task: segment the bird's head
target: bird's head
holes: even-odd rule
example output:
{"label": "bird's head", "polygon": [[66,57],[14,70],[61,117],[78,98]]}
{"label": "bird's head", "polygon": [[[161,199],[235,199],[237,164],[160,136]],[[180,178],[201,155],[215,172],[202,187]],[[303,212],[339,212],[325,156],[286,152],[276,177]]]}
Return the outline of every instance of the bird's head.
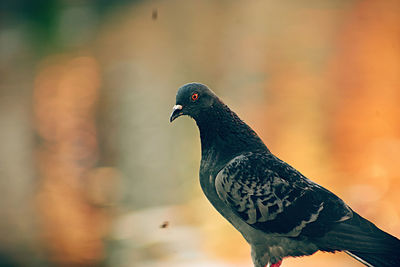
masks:
{"label": "bird's head", "polygon": [[170,122],[183,115],[187,115],[195,119],[202,113],[206,110],[208,110],[218,98],[207,86],[199,83],[188,83],[179,88],[176,97],[176,103],[171,114],[170,118]]}

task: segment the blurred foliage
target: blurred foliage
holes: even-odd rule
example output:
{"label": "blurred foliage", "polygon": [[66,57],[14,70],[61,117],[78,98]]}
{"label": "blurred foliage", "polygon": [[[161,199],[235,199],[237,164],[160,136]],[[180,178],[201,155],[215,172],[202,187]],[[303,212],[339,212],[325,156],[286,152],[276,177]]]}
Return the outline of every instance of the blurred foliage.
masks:
{"label": "blurred foliage", "polygon": [[[102,22],[108,14],[114,10],[139,1],[131,0],[115,0],[111,1],[103,0],[40,0],[36,1],[26,0],[5,0],[0,2],[0,23],[8,24],[23,23],[29,28],[29,39],[35,50],[37,56],[59,51],[65,47],[69,42],[64,39],[59,39],[60,31],[69,35],[66,39],[75,38],[72,36],[82,34],[81,29],[88,25],[95,25]],[[96,34],[96,30],[93,28],[85,32],[87,34]],[[73,30],[62,28],[63,24],[68,24],[63,26],[74,28]]]}
{"label": "blurred foliage", "polygon": [[[0,176],[2,201],[0,207],[0,266],[19,266],[250,266],[249,247],[242,238],[209,204],[201,193],[197,180],[200,157],[199,137],[194,122],[188,119],[180,119],[170,125],[168,120],[177,87],[187,82],[198,81],[208,84],[243,119],[255,129],[273,152],[312,179],[336,193],[361,214],[392,234],[400,236],[399,188],[400,184],[400,98],[399,83],[400,63],[400,2],[396,0],[378,1],[303,0],[299,1],[161,1],[51,0],[41,1],[0,1]],[[317,253],[314,257],[286,259],[283,266],[361,266],[348,256]]]}

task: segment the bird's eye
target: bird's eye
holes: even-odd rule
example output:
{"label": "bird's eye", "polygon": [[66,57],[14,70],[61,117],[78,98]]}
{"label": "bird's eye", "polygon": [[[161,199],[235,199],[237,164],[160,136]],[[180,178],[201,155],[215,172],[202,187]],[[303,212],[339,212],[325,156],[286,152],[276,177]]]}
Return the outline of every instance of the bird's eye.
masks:
{"label": "bird's eye", "polygon": [[192,101],[196,101],[199,97],[199,94],[197,93],[193,93],[191,97]]}

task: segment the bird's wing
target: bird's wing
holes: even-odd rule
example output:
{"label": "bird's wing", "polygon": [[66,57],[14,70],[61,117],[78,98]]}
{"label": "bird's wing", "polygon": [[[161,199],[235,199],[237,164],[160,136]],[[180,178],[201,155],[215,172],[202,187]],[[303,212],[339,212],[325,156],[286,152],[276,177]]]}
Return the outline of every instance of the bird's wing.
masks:
{"label": "bird's wing", "polygon": [[215,187],[219,198],[247,223],[255,228],[263,231],[263,232],[295,237],[301,234],[311,237],[323,236],[333,224],[352,218],[352,212],[346,204],[332,193],[309,180],[289,165],[270,154],[257,154],[249,153],[239,156],[230,161],[217,175],[215,181]]}

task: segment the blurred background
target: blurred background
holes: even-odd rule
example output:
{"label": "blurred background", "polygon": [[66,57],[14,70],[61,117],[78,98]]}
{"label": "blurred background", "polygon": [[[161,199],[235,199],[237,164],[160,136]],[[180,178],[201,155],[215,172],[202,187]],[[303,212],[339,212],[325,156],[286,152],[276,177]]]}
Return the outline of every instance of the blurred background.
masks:
{"label": "blurred background", "polygon": [[[251,267],[249,247],[241,237],[211,206],[201,192],[198,180],[200,156],[199,134],[194,122],[187,118],[181,118],[171,125],[168,120],[178,87],[187,82],[198,81],[207,84],[260,135],[272,152],[298,169],[305,175],[334,192],[361,214],[388,232],[400,237],[400,8],[399,0],[376,1],[372,0],[228,1],[171,0],[167,1],[91,0],[1,0],[0,8],[0,266],[91,266],[144,267],[179,266]],[[317,253],[310,257],[283,260],[283,266],[363,266],[343,253],[333,254]]]}

